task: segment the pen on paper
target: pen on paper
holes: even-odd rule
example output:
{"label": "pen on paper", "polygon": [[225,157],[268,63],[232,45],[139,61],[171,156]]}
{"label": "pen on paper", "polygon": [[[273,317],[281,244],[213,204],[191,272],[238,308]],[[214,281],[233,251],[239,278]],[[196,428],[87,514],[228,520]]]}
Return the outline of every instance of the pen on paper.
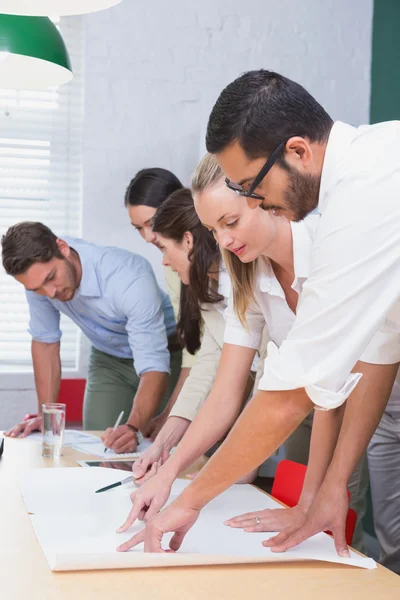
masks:
{"label": "pen on paper", "polygon": [[[113,428],[113,431],[115,431],[119,425],[121,421],[124,414],[124,410],[123,412],[122,410],[118,417]],[[107,451],[107,447],[105,447],[104,450],[105,453]]]}
{"label": "pen on paper", "polygon": [[109,485],[99,489],[95,491],[95,493],[99,493],[104,492],[111,489],[122,485],[128,482],[134,481],[133,480],[133,476],[130,476],[120,481]]}

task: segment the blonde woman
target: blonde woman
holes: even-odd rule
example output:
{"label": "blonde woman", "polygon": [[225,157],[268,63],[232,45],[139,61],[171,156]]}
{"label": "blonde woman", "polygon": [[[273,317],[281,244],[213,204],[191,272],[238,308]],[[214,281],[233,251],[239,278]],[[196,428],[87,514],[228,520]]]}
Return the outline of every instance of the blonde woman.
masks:
{"label": "blonde woman", "polygon": [[[227,189],[222,173],[213,157],[207,156],[200,164],[192,180],[192,186],[196,210],[203,224],[212,232],[223,251],[232,280],[233,290],[232,302],[227,310],[224,344],[215,382],[209,396],[170,460],[161,468],[154,479],[146,483],[136,495],[131,513],[124,525],[124,530],[141,514],[150,519],[165,502],[173,481],[182,469],[199,457],[227,424],[227,391],[237,386],[248,373],[252,354],[249,348],[258,349],[263,327],[266,322],[272,342],[278,347],[283,343],[294,321],[299,297],[308,277],[314,233],[320,217],[311,214],[300,222],[289,222],[276,211],[264,211],[260,207],[250,208],[246,200]],[[317,426],[317,436],[313,436],[312,449],[316,448],[299,506],[291,510],[263,511],[231,520],[228,525],[243,527],[251,531],[279,531],[288,526],[294,526],[303,521],[328,467],[326,459],[336,442],[331,436],[321,438]],[[357,363],[357,372],[364,375],[353,394],[363,394],[367,403],[379,393],[381,402],[387,401],[397,369],[391,362],[399,361],[388,335],[384,344],[372,343],[363,360],[378,364]],[[187,517],[191,524],[198,511],[191,509],[180,513],[181,501],[173,504],[152,520],[151,532],[157,531],[157,540],[150,540],[149,547],[158,547],[163,533],[172,530]],[[335,419],[339,431],[343,409],[325,412],[317,411],[315,422]],[[142,531],[121,547],[125,550],[144,540]],[[200,478],[208,471],[207,466]]]}

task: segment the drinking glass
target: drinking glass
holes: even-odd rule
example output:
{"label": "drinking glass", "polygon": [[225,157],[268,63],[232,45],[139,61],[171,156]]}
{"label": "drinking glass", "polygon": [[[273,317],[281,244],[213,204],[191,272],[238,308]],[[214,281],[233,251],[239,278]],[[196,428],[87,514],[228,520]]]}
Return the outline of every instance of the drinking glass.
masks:
{"label": "drinking glass", "polygon": [[59,458],[62,454],[65,427],[66,405],[59,403],[48,403],[42,405],[43,423],[42,457]]}

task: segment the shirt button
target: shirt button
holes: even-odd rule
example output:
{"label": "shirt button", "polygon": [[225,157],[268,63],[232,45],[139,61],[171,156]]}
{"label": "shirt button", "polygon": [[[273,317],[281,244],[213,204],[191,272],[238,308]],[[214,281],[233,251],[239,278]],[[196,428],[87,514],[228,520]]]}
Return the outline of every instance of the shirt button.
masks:
{"label": "shirt button", "polygon": [[113,338],[110,336],[108,338],[109,341],[112,341]]}

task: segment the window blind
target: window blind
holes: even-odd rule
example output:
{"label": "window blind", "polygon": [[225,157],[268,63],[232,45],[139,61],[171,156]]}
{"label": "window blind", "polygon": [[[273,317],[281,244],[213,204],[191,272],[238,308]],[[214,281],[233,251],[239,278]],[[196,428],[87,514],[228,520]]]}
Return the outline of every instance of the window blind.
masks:
{"label": "window blind", "polygon": [[[57,236],[69,235],[79,237],[81,233],[82,124],[83,120],[83,18],[74,16],[54,20],[62,35],[70,55],[74,76],[71,82],[63,86],[43,91],[28,91],[0,90],[0,234],[4,234],[8,227],[21,221],[41,221],[51,228]],[[32,370],[30,349],[31,339],[28,333],[29,312],[23,286],[7,275],[1,265],[0,270],[0,372],[19,372]],[[61,327],[63,334],[61,344],[61,357],[63,368],[69,369],[77,368],[80,332],[73,322],[61,316]]]}

